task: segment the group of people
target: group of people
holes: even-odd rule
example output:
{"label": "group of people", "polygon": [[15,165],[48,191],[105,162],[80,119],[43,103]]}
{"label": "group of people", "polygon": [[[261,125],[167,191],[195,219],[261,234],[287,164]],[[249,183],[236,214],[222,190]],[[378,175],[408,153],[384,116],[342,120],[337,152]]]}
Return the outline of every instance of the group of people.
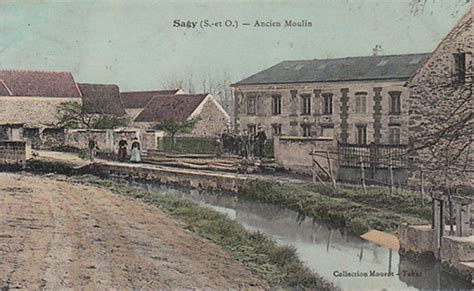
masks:
{"label": "group of people", "polygon": [[[135,137],[132,142],[131,146],[130,161],[133,162],[140,162],[141,160],[141,147],[137,137]],[[122,138],[119,142],[118,156],[118,160],[121,162],[125,162],[125,159],[126,161],[128,155],[127,150],[128,144],[127,140],[123,137]]]}
{"label": "group of people", "polygon": [[263,159],[265,152],[265,145],[267,141],[266,134],[262,126],[258,126],[258,131],[254,134],[250,132],[246,129],[239,133],[235,133],[231,132],[227,129],[221,134],[220,139],[222,144],[223,152],[227,154],[231,154],[238,155],[244,158],[250,158],[257,157]]}
{"label": "group of people", "polygon": [[[135,137],[132,142],[131,146],[130,159],[131,162],[141,162],[141,147],[137,137]],[[118,161],[123,162],[127,159],[128,155],[127,146],[128,148],[128,143],[124,136],[122,136],[119,142],[118,155],[117,154]],[[99,148],[98,147],[95,138],[90,138],[88,143],[89,155],[91,161],[93,161]]]}

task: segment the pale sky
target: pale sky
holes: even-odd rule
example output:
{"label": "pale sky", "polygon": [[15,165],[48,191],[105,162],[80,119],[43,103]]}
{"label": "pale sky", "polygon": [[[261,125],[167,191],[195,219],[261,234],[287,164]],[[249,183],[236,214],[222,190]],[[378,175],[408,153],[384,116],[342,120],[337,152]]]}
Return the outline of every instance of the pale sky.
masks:
{"label": "pale sky", "polygon": [[[383,54],[398,54],[431,52],[470,7],[466,0],[428,0],[424,10],[414,14],[409,3],[417,0],[352,0],[270,1],[216,1],[181,1],[97,0],[93,1],[9,0],[0,0],[0,68],[72,72],[78,82],[118,84],[122,90],[160,89],[167,80],[193,78],[198,79],[202,76],[228,74],[234,82],[284,60],[323,58],[370,55],[375,44],[382,44]],[[211,21],[238,20],[239,28],[190,29],[173,27],[174,19],[198,21],[207,19]],[[289,19],[312,21],[312,27],[300,28],[259,28],[252,26],[256,21],[284,21]],[[252,25],[242,27],[241,22],[248,22]]]}

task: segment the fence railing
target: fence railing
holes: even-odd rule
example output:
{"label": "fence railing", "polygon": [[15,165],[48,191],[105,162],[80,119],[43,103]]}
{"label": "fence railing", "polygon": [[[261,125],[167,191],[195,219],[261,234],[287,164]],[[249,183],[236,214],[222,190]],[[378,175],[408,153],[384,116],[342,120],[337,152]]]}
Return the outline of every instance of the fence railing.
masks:
{"label": "fence railing", "polygon": [[407,153],[408,149],[407,145],[382,145],[373,143],[368,145],[348,144],[339,143],[338,147],[340,166],[347,167],[360,167],[362,162],[366,167],[381,168],[388,168],[391,166],[394,168],[408,168],[408,157]]}

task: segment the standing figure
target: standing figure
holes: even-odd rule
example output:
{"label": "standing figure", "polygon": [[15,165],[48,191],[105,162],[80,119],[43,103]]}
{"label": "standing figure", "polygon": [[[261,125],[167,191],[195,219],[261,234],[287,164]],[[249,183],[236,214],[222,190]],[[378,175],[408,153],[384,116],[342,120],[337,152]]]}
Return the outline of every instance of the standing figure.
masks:
{"label": "standing figure", "polygon": [[224,152],[225,154],[229,153],[230,146],[229,145],[229,133],[227,129],[221,134],[221,140]]}
{"label": "standing figure", "polygon": [[136,136],[133,140],[131,147],[131,156],[130,161],[132,162],[136,162],[136,163],[141,161],[140,144],[137,137]]}
{"label": "standing figure", "polygon": [[249,135],[246,129],[244,129],[241,135],[241,154],[243,158],[247,159],[249,154]]}
{"label": "standing figure", "polygon": [[119,142],[118,159],[120,162],[124,162],[127,156],[127,147],[128,143],[123,136]]}
{"label": "standing figure", "polygon": [[95,161],[94,160],[96,154],[97,148],[98,150],[97,144],[95,138],[91,137],[89,140],[88,145],[89,153],[89,157],[91,161]]}
{"label": "standing figure", "polygon": [[264,155],[264,151],[267,138],[264,129],[263,131],[263,127],[259,126],[258,132],[256,136],[256,141],[258,145],[258,154],[260,159],[263,159]]}
{"label": "standing figure", "polygon": [[219,136],[218,136],[216,140],[216,144],[214,149],[214,153],[216,157],[221,157],[223,152],[223,146],[222,141]]}

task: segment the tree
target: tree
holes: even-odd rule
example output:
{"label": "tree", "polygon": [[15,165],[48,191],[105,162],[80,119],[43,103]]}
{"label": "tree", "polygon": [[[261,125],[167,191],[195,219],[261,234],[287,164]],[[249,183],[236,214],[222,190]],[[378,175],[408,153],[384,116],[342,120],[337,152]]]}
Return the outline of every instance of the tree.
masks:
{"label": "tree", "polygon": [[204,93],[209,93],[214,96],[217,100],[230,115],[233,111],[233,101],[231,87],[231,75],[224,71],[223,73],[213,74],[209,72],[207,75],[203,75],[199,78],[195,78],[195,74],[191,73],[185,78],[181,78],[175,76],[166,81],[162,82],[162,86],[165,88],[178,88],[190,93],[196,93],[200,91]]}
{"label": "tree", "polygon": [[154,125],[154,129],[159,130],[165,131],[171,138],[172,143],[172,147],[174,146],[175,142],[175,138],[176,134],[181,133],[191,133],[199,119],[200,118],[189,119],[191,120],[179,121],[175,120],[177,119],[170,118],[162,121]]}
{"label": "tree", "polygon": [[94,129],[113,129],[119,127],[127,126],[129,122],[128,118],[122,117],[101,113],[90,113],[85,110],[83,105],[77,102],[68,101],[61,104],[58,109],[58,122],[53,126],[58,127],[62,127],[76,129],[82,128],[87,130]]}

